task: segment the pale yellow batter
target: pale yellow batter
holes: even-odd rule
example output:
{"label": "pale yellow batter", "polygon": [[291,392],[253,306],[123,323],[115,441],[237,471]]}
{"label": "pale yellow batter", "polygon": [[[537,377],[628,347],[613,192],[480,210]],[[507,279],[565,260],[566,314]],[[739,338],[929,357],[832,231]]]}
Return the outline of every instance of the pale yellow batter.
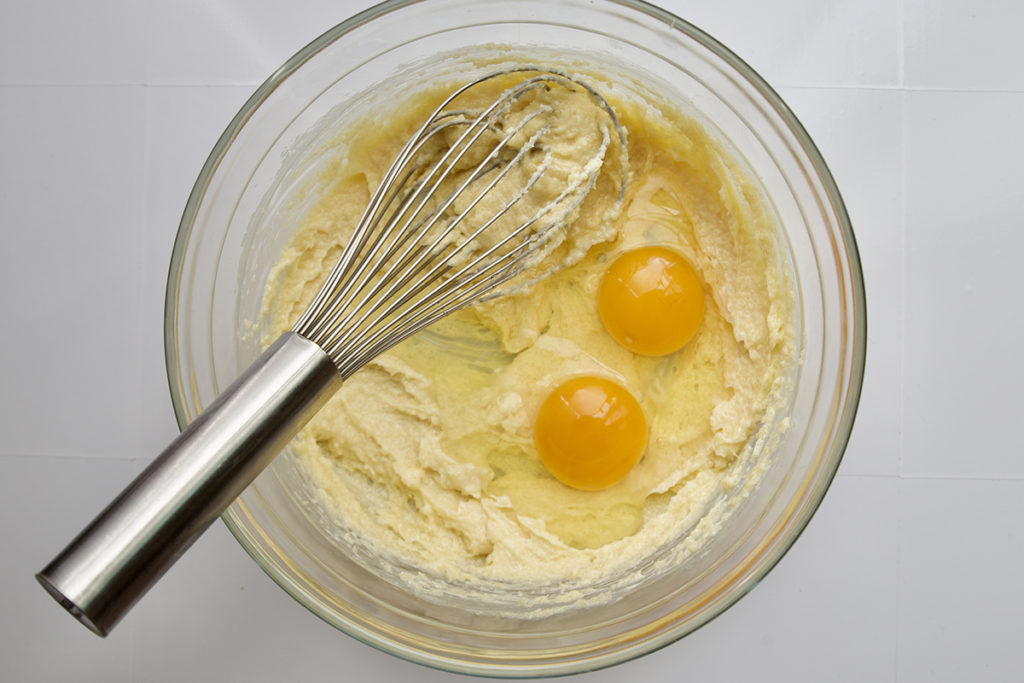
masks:
{"label": "pale yellow batter", "polygon": [[[606,231],[610,196],[598,200],[582,222],[598,239],[575,264],[514,295],[456,314],[376,359],[350,379],[293,444],[294,456],[320,489],[339,535],[373,550],[385,572],[442,598],[453,583],[484,596],[490,587],[563,585],[585,588],[629,571],[687,531],[690,543],[678,544],[680,553],[692,551],[720,520],[697,524],[722,494],[751,484],[736,480],[760,425],[784,399],[793,355],[793,293],[780,254],[777,227],[758,188],[695,121],[649,102],[612,101],[628,133],[630,183],[622,213]],[[607,377],[625,386],[641,403],[649,425],[648,446],[641,461],[622,482],[600,492],[577,491],[556,481],[539,462],[531,432],[541,401],[565,378],[585,374]],[[369,188],[436,95],[430,93],[374,127],[375,134],[348,141],[347,163],[323,178],[332,188],[310,213],[279,261],[266,297],[269,340],[290,327],[338,256],[341,242],[368,198]],[[644,244],[666,245],[687,257],[704,282],[706,313],[698,335],[681,351],[661,358],[639,357],[617,344],[605,331],[598,316],[596,292],[604,267],[619,253]],[[596,191],[608,194],[615,188],[609,183]]]}

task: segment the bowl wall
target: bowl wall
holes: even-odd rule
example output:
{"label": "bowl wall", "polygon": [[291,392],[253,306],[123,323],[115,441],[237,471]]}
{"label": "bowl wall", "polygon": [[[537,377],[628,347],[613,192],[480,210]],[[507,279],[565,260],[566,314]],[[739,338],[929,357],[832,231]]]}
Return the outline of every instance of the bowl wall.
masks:
{"label": "bowl wall", "polygon": [[262,297],[270,269],[316,195],[308,182],[331,157],[319,154],[335,126],[360,117],[421,80],[493,69],[456,58],[489,45],[509,46],[514,52],[579,64],[608,78],[610,89],[630,80],[706,124],[763,185],[783,229],[783,249],[797,292],[799,358],[789,412],[776,419],[790,421],[772,450],[770,468],[716,536],[683,565],[655,573],[626,599],[540,621],[481,615],[466,606],[425,601],[381,579],[368,558],[332,539],[300,492],[307,484],[285,454],[257,479],[224,516],[238,540],[277,583],[324,620],[375,647],[431,666],[469,673],[509,676],[552,675],[599,668],[651,651],[698,628],[741,597],[777,562],[809,521],[835,473],[851,429],[863,373],[865,329],[863,286],[853,235],[838,191],[813,143],[780,98],[749,67],[708,36],[679,19],[643,3],[568,0],[386,2],[334,28],[303,49],[260,87],[231,123],[212,152],[187,204],[175,245],[168,284],[165,337],[168,375],[179,424],[187,424],[260,353]]}

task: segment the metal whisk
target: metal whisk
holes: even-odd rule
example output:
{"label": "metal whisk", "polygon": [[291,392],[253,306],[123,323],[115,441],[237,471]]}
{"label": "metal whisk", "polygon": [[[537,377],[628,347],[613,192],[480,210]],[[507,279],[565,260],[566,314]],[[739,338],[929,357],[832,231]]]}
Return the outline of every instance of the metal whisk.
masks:
{"label": "metal whisk", "polygon": [[[608,103],[593,88],[557,72],[525,67],[514,71],[530,72],[479,112],[457,108],[456,103],[472,89],[515,72],[494,73],[458,89],[440,105],[401,150],[383,178],[322,288],[292,329],[281,336],[36,577],[52,596],[92,631],[104,636],[241,492],[354,372],[385,350],[450,313],[490,297],[556,246],[614,149],[624,155],[624,133]],[[535,97],[538,91],[556,87],[583,94],[599,104],[605,116],[601,142],[584,162],[567,170],[565,159],[556,158],[550,138],[554,112]],[[539,210],[523,213],[524,199],[543,200]],[[551,195],[552,177],[560,181]]]}

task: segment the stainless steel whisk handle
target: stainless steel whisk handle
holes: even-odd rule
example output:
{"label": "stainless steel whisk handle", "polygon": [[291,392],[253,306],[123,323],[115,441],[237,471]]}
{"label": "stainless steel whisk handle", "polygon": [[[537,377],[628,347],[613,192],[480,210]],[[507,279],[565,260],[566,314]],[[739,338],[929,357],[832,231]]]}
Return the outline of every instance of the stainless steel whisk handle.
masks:
{"label": "stainless steel whisk handle", "polygon": [[342,375],[320,346],[293,332],[287,332],[270,347],[180,435],[36,577],[56,600],[91,630],[104,637],[152,585],[257,476],[342,384]]}

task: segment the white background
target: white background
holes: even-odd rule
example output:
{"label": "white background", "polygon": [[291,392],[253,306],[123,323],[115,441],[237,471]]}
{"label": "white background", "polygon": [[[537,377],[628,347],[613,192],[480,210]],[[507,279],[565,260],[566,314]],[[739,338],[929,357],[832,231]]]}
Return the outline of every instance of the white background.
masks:
{"label": "white background", "polygon": [[[1024,681],[1024,533],[1024,460],[1019,432],[1024,419],[1022,289],[1024,186],[1024,4],[1016,0],[674,0],[661,4],[713,34],[756,68],[789,102],[822,150],[846,199],[861,249],[869,304],[868,370],[857,425],[840,472],[816,517],[788,555],[753,592],[711,624],[662,651],[612,669],[579,677],[586,681]],[[106,640],[98,639],[65,614],[36,584],[32,575],[176,433],[161,357],[163,289],[172,241],[188,192],[216,137],[259,83],[307,41],[369,4],[360,0],[1,1],[0,6],[0,317],[4,322],[0,373],[0,680],[160,681],[449,680],[456,678],[380,654],[323,624],[269,581],[218,522]]]}

